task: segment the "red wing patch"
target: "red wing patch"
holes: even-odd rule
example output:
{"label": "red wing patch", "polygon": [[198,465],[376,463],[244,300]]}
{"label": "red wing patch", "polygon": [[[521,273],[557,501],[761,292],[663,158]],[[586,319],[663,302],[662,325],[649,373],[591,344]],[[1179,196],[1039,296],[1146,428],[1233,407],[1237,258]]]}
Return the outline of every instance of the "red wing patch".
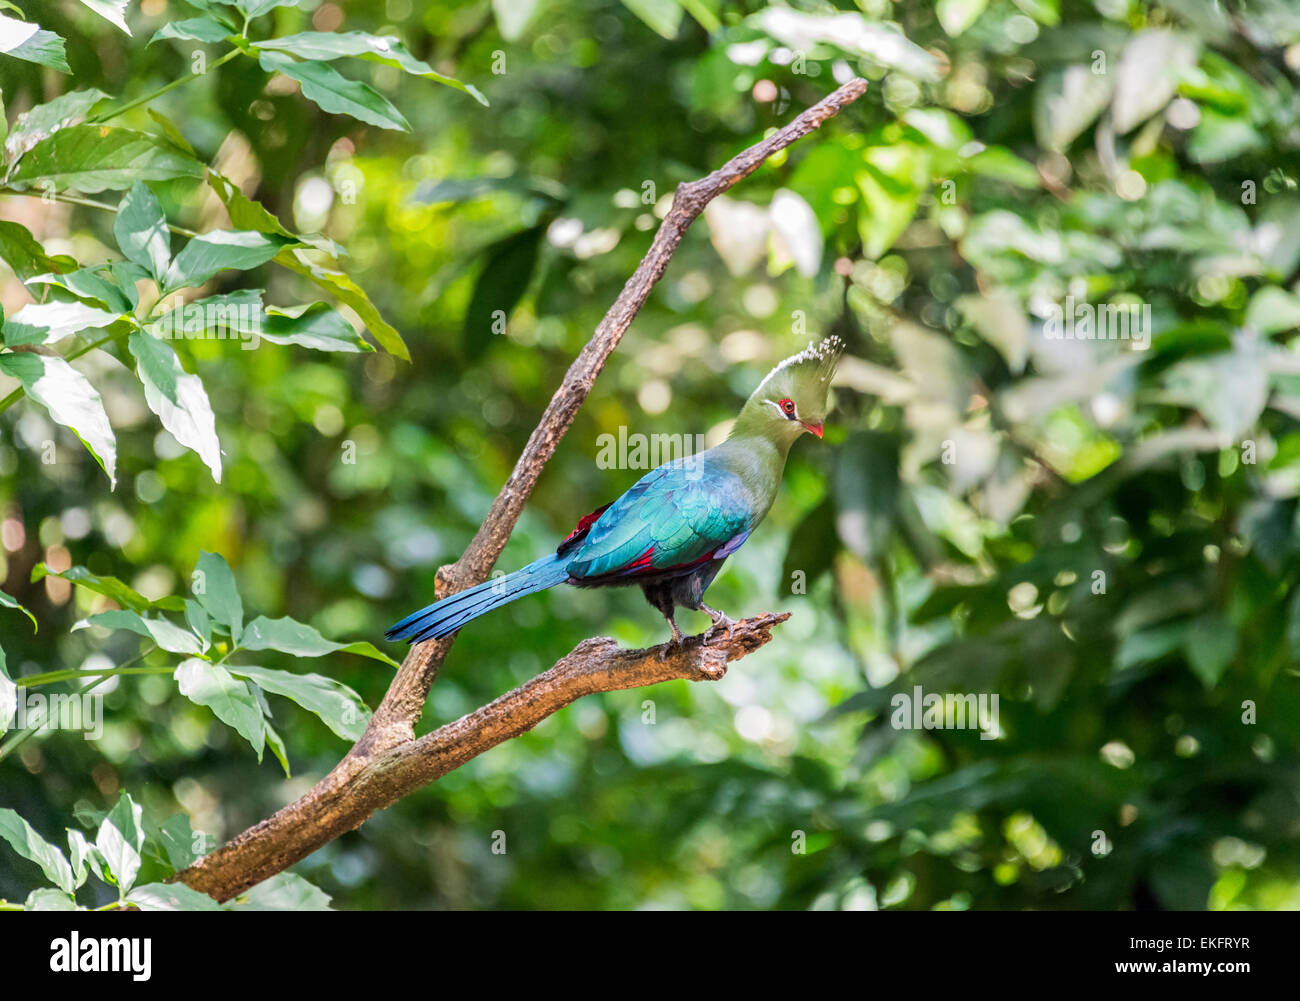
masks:
{"label": "red wing patch", "polygon": [[612,504],[607,504],[580,518],[574,530],[562,541],[557,549],[557,553],[563,553],[567,547],[569,548],[586,534],[590,528]]}
{"label": "red wing patch", "polygon": [[633,573],[640,569],[649,567],[653,558],[654,552],[654,548],[652,545],[646,552],[639,557],[625,568],[623,572],[628,573]]}

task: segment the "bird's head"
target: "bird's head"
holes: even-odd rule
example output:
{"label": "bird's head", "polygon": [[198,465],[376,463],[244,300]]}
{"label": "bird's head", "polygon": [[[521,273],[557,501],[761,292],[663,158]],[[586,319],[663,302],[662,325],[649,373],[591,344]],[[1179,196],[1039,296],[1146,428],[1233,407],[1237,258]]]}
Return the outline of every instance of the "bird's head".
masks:
{"label": "bird's head", "polygon": [[759,433],[787,446],[806,431],[821,438],[829,406],[830,384],[845,345],[839,338],[832,335],[781,362],[769,373],[747,401],[736,428],[738,432]]}

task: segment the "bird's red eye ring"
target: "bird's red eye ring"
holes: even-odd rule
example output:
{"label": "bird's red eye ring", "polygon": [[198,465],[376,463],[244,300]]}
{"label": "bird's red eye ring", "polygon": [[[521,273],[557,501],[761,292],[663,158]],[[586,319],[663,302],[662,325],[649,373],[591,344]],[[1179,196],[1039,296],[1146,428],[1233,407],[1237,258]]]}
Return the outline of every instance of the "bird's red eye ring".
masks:
{"label": "bird's red eye ring", "polygon": [[779,402],[779,406],[783,412],[788,416],[794,415],[796,408],[794,402],[789,399],[783,399]]}

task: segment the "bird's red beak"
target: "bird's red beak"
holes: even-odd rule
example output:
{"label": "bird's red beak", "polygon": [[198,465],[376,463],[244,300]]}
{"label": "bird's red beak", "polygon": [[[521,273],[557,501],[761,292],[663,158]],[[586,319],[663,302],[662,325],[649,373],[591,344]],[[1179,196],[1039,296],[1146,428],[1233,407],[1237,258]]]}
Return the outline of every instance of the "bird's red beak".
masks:
{"label": "bird's red beak", "polygon": [[822,440],[824,428],[822,423],[801,422],[804,428]]}

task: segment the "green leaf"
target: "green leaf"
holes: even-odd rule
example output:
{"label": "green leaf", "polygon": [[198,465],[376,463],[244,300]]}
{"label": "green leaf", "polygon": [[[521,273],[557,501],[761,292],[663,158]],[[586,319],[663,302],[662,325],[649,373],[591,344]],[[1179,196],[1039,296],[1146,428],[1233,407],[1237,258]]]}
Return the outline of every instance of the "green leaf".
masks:
{"label": "green leaf", "polygon": [[501,36],[508,42],[516,42],[523,34],[538,7],[538,0],[492,0],[493,13]]}
{"label": "green leaf", "polygon": [[467,353],[474,357],[482,353],[491,342],[495,314],[499,313],[508,318],[528,288],[534,272],[545,227],[537,226],[509,236],[489,247],[486,253],[486,261],[478,277],[465,317],[462,334]]}
{"label": "green leaf", "polygon": [[0,645],[0,736],[8,731],[16,715],[18,691],[16,685],[10,677],[7,670],[6,654]]}
{"label": "green leaf", "polygon": [[1247,308],[1245,321],[1246,325],[1264,334],[1272,334],[1300,327],[1300,297],[1275,286],[1266,286],[1261,288],[1253,295]]}
{"label": "green leaf", "polygon": [[896,24],[875,22],[858,13],[813,14],[796,11],[783,7],[770,6],[750,19],[750,23],[797,52],[808,53],[821,43],[834,46],[842,51],[866,57],[883,66],[895,69],[922,80],[938,80],[942,73],[939,62],[934,55],[908,39]]}
{"label": "green leaf", "polygon": [[126,901],[137,906],[143,911],[214,911],[221,910],[221,905],[207,894],[195,890],[182,883],[150,883],[134,888],[126,897]]}
{"label": "green leaf", "polygon": [[840,538],[848,549],[873,566],[884,557],[894,525],[900,487],[898,469],[899,459],[897,438],[882,432],[859,431],[852,434],[840,448],[832,487],[836,510],[835,522]]}
{"label": "green leaf", "polygon": [[303,239],[290,231],[268,210],[261,203],[245,197],[234,183],[210,168],[206,174],[207,182],[225,206],[234,226],[241,229],[285,237],[299,241]]}
{"label": "green leaf", "polygon": [[258,333],[261,338],[280,344],[294,344],[322,351],[355,352],[373,351],[372,346],[361,337],[347,320],[335,309],[324,303],[317,302],[295,307],[267,307],[266,314]]}
{"label": "green leaf", "polygon": [[1224,114],[1209,107],[1202,109],[1200,122],[1193,131],[1187,146],[1188,156],[1197,163],[1218,163],[1263,150],[1268,144],[1263,134],[1252,126],[1240,113]]}
{"label": "green leaf", "polygon": [[1201,43],[1198,38],[1163,29],[1146,29],[1136,34],[1126,45],[1116,68],[1115,94],[1112,104],[1112,119],[1117,134],[1124,135],[1166,106],[1176,93],[1181,73],[1195,64]]}
{"label": "green leaf", "polygon": [[201,605],[190,599],[185,599],[185,616],[187,623],[206,645],[210,644],[212,624],[210,618]]}
{"label": "green leaf", "polygon": [[327,640],[316,630],[310,626],[287,617],[272,619],[260,616],[248,624],[240,643],[243,649],[254,651],[261,650],[275,650],[301,657],[320,657],[336,652],[352,653],[378,660],[395,667],[399,665],[368,642],[360,641],[348,644],[337,643]]}
{"label": "green leaf", "polygon": [[161,852],[169,866],[176,872],[189,867],[199,857],[194,850],[194,835],[188,815],[182,813],[173,815],[156,828],[149,831],[149,840]]}
{"label": "green leaf", "polygon": [[80,302],[51,301],[43,303],[29,303],[4,321],[2,337],[5,347],[49,344],[85,330],[105,328],[123,318],[121,313],[105,310]]}
{"label": "green leaf", "polygon": [[1262,353],[1243,340],[1238,342],[1233,351],[1184,361],[1171,368],[1165,375],[1167,400],[1198,409],[1211,427],[1223,433],[1230,440],[1239,440],[1247,434],[1265,408],[1269,396],[1268,373]]}
{"label": "green leaf", "polygon": [[159,417],[162,424],[180,443],[196,452],[211,471],[215,482],[220,483],[222,472],[221,450],[215,427],[215,418],[201,378],[185,371],[171,346],[141,331],[132,331],[129,340],[129,352],[137,360],[139,377],[142,381],[148,406]]}
{"label": "green leaf", "polygon": [[81,3],[111,23],[130,36],[132,33],[125,20],[124,15],[130,0],[81,0]]}
{"label": "green leaf", "polygon": [[25,227],[17,223],[0,220],[0,256],[24,283],[36,275],[69,270],[76,268],[76,262],[71,262],[69,267],[64,266],[64,261],[47,255],[43,247]]}
{"label": "green leaf", "polygon": [[66,858],[58,848],[46,841],[21,817],[12,809],[0,808],[0,836],[21,856],[39,865],[46,877],[63,892],[70,894],[75,890],[73,872]]}
{"label": "green leaf", "polygon": [[222,270],[250,270],[274,258],[291,239],[252,230],[217,230],[193,239],[179,252],[170,267],[162,284],[167,292],[186,287],[200,287]]}
{"label": "green leaf", "polygon": [[288,872],[282,872],[259,884],[223,906],[227,910],[264,910],[279,911],[329,910],[330,896],[295,874]]}
{"label": "green leaf", "polygon": [[198,159],[198,155],[194,148],[185,138],[175,123],[161,112],[152,107],[147,107],[147,111],[150,116],[159,126],[167,140],[182,154],[191,158]]}
{"label": "green leaf", "polygon": [[382,95],[367,84],[347,79],[325,64],[318,62],[299,62],[283,54],[272,51],[260,51],[258,56],[261,66],[268,72],[278,72],[299,82],[304,96],[326,112],[348,115],[366,123],[393,130],[410,131],[410,125],[401,113]]}
{"label": "green leaf", "polygon": [[800,571],[803,575],[804,594],[822,575],[831,570],[837,549],[833,502],[828,498],[803,518],[791,534],[777,587],[779,593],[789,593],[796,580],[795,573]]}
{"label": "green leaf", "polygon": [[1093,123],[1111,102],[1115,86],[1114,74],[1094,74],[1088,65],[1074,65],[1048,71],[1035,88],[1033,112],[1034,133],[1039,144],[1051,150],[1062,152]]}
{"label": "green leaf", "polygon": [[270,50],[289,54],[304,60],[329,61],[344,57],[357,58],[402,70],[411,75],[434,80],[467,93],[486,106],[488,102],[476,88],[434,70],[429,64],[414,57],[397,37],[372,35],[361,32],[305,32],[257,42],[254,49],[259,52]]}
{"label": "green leaf", "polygon": [[48,273],[36,275],[26,280],[29,285],[51,285],[66,290],[79,298],[96,301],[110,312],[121,315],[132,311],[135,307],[130,294],[116,280],[112,265],[99,265],[62,274]]}
{"label": "green leaf", "polygon": [[195,571],[194,595],[199,604],[217,621],[229,627],[235,644],[240,643],[243,629],[243,608],[233,574],[223,557],[218,554],[202,552]]}
{"label": "green leaf", "polygon": [[[234,5],[251,19],[262,15],[278,7],[298,7],[298,0],[233,0]],[[219,0],[219,2],[230,4],[232,0]]]}
{"label": "green leaf", "polygon": [[264,719],[264,726],[266,733],[267,745],[282,767],[286,778],[291,778],[292,774],[287,755],[287,749],[282,738],[272,725],[268,719]]}
{"label": "green leaf", "polygon": [[218,43],[231,36],[231,29],[214,18],[206,16],[196,18],[170,22],[156,32],[150,40],[149,45],[164,39],[176,39],[200,41],[207,43]]}
{"label": "green leaf", "polygon": [[957,37],[971,27],[988,5],[988,0],[936,0],[936,13],[943,30],[951,37]]}
{"label": "green leaf", "polygon": [[155,642],[161,649],[175,653],[193,655],[201,653],[200,640],[190,632],[166,619],[145,617],[133,611],[123,609],[97,613],[74,625],[74,631],[89,626],[98,626],[110,629],[127,629]]}
{"label": "green leaf", "polygon": [[22,60],[51,67],[65,73],[72,73],[66,61],[64,39],[52,32],[40,29],[37,25],[0,15],[0,52]]}
{"label": "green leaf", "polygon": [[159,202],[146,185],[137,181],[121,202],[114,226],[114,233],[119,247],[128,259],[144,269],[161,285],[171,261],[170,236],[165,215]]}
{"label": "green leaf", "polygon": [[624,6],[649,27],[664,38],[671,40],[676,38],[683,12],[681,5],[675,0],[623,0]]}
{"label": "green leaf", "polygon": [[88,842],[82,832],[72,829],[66,830],[69,847],[69,853],[75,886],[79,887],[84,884],[93,867],[100,868],[103,864],[102,858],[98,856],[96,847]]}
{"label": "green leaf", "polygon": [[45,407],[54,421],[71,429],[109,476],[111,485],[115,487],[116,442],[99,394],[86,379],[62,358],[31,353],[0,354],[0,372],[19,380],[29,398]]}
{"label": "green leaf", "polygon": [[[336,259],[329,257],[324,263],[318,259],[321,255],[301,247],[286,246],[274,259],[277,263],[307,278],[319,287],[352,308],[382,347],[396,356],[409,361],[409,352],[399,332],[384,320],[363,289],[341,270]],[[232,182],[214,171],[208,171],[208,182],[225,206],[234,226],[287,237],[303,243],[309,242],[307,238],[293,234],[259,203],[244,196]]]}
{"label": "green leaf", "polygon": [[237,680],[222,666],[191,658],[179,665],[174,673],[180,692],[197,704],[209,707],[217,717],[237,731],[254,749],[260,762],[265,744],[265,732],[262,713],[253,694],[245,682]]}
{"label": "green leaf", "polygon": [[115,577],[94,575],[84,567],[77,566],[65,571],[52,571],[43,563],[39,563],[32,569],[31,582],[38,582],[48,576],[54,576],[77,584],[95,593],[105,596],[124,608],[137,612],[153,610],[180,611],[185,607],[184,600],[176,596],[169,596],[156,600],[147,599]]}
{"label": "green leaf", "polygon": [[1238,633],[1233,623],[1222,614],[1208,614],[1200,617],[1193,621],[1188,631],[1184,650],[1189,666],[1207,689],[1215,686],[1231,663],[1238,650]]}
{"label": "green leaf", "polygon": [[237,18],[234,12],[227,7],[233,6],[233,0],[181,0],[188,6],[226,25],[233,32],[237,31],[237,24],[243,18]]}
{"label": "green leaf", "polygon": [[125,190],[138,181],[163,181],[184,178],[202,178],[204,167],[154,135],[110,126],[82,124],[62,129],[35,145],[22,159],[7,180],[8,186],[17,190],[27,190],[49,182],[58,191],[73,190],[91,194],[107,190]]}
{"label": "green leaf", "polygon": [[120,894],[125,894],[130,890],[140,870],[145,834],[142,822],[143,808],[134,802],[128,794],[123,793],[115,805],[104,818],[97,833],[95,845],[119,887]]}
{"label": "green leaf", "polygon": [[1043,181],[1034,165],[1018,157],[1004,146],[991,146],[969,158],[966,162],[969,170],[976,175],[1006,182],[1023,188],[1032,189],[1041,187]]}
{"label": "green leaf", "polygon": [[[336,680],[315,673],[301,674],[258,667],[231,665],[230,670],[234,675],[250,680],[265,690],[288,698],[319,717],[336,735],[352,741],[360,739],[370,718],[370,710],[354,691]],[[256,623],[262,619],[250,624],[248,632],[252,632]]]}
{"label": "green leaf", "polygon": [[384,349],[403,360],[410,360],[409,351],[397,330],[384,320],[363,289],[348,275],[336,267],[311,261],[302,249],[285,249],[276,258],[276,262],[310,279],[313,283],[356,311],[370,332]]}
{"label": "green leaf", "polygon": [[26,615],[32,623],[34,631],[38,628],[37,621],[33,614],[15,599],[0,589],[0,608],[16,609]]}
{"label": "green leaf", "polygon": [[28,911],[77,911],[78,907],[73,896],[60,890],[46,887],[33,890],[28,896],[24,904],[24,909]]}
{"label": "green leaf", "polygon": [[4,151],[11,164],[38,143],[58,131],[82,120],[99,103],[109,96],[96,88],[90,89],[72,91],[31,109],[18,117],[4,142]]}
{"label": "green leaf", "polygon": [[859,213],[858,224],[866,255],[875,260],[888,250],[912,221],[928,181],[929,157],[925,150],[913,144],[899,143],[891,146],[869,147],[863,153],[864,167],[855,177],[862,196],[862,208]]}

